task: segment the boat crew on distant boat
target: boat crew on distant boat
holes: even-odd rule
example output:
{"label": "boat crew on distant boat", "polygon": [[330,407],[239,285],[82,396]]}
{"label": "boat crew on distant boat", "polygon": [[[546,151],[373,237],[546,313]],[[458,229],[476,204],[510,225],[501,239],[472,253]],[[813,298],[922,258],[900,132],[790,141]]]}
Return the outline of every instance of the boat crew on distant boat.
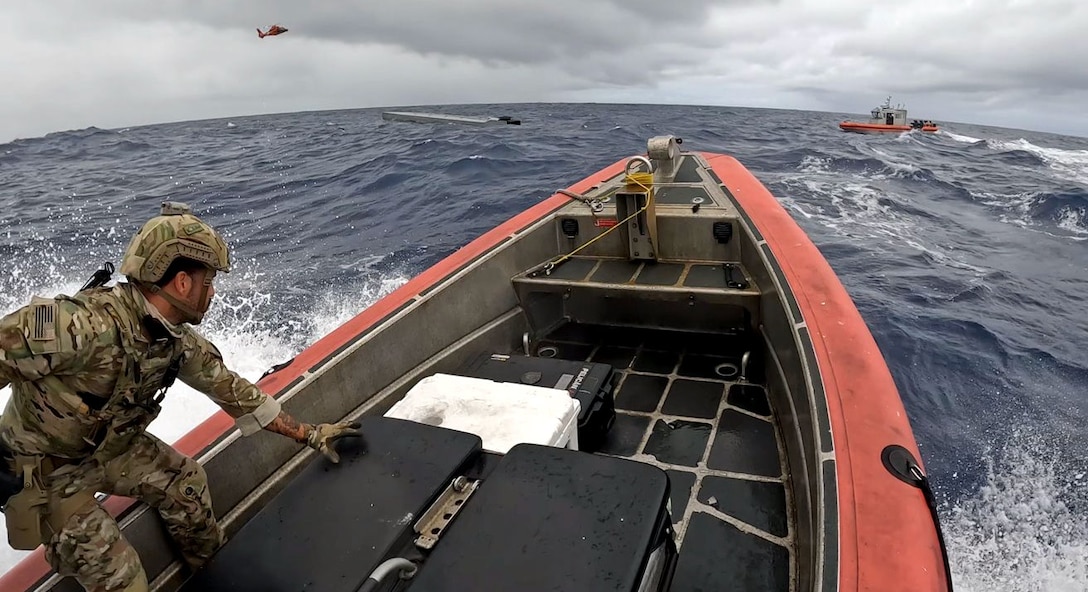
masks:
{"label": "boat crew on distant boat", "polygon": [[873,109],[871,113],[871,119],[867,122],[844,121],[838,126],[844,131],[860,133],[899,132],[910,131],[915,129],[927,132],[938,132],[938,126],[930,120],[912,120],[907,124],[907,110],[901,105],[891,107],[891,100],[890,95],[883,105]]}

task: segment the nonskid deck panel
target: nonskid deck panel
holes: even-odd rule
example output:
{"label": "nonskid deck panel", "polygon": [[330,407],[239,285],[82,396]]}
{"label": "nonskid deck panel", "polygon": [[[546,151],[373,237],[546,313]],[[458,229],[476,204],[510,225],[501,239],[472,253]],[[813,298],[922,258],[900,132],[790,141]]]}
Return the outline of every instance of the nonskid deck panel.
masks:
{"label": "nonskid deck panel", "polygon": [[672,588],[675,592],[730,589],[790,591],[792,563],[796,554],[791,496],[786,482],[781,443],[763,387],[749,384],[761,380],[759,367],[750,368],[744,385],[738,383],[739,376],[724,377],[715,369],[720,368],[728,375],[740,366],[741,355],[752,346],[744,336],[705,335],[655,330],[579,325],[566,325],[546,337],[537,348],[537,352],[553,346],[557,358],[609,363],[617,370],[615,397],[617,419],[600,453],[630,458],[658,466],[668,473],[672,486],[671,505],[681,553]]}

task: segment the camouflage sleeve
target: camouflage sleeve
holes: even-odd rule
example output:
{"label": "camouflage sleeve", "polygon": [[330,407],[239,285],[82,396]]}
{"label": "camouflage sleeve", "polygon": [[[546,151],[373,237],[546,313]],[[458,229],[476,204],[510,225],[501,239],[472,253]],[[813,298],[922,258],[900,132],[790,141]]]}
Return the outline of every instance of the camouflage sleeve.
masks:
{"label": "camouflage sleeve", "polygon": [[63,375],[81,369],[94,353],[94,345],[109,333],[96,328],[99,321],[95,315],[77,303],[69,300],[34,298],[29,305],[15,311],[0,319],[0,383],[7,384],[17,381],[34,381],[49,375]]}
{"label": "camouflage sleeve", "polygon": [[179,378],[191,387],[204,393],[225,411],[234,418],[243,435],[249,435],[262,429],[280,414],[280,404],[252,383],[226,367],[220,353],[214,345],[194,331],[188,330],[184,337],[185,360],[180,369]]}

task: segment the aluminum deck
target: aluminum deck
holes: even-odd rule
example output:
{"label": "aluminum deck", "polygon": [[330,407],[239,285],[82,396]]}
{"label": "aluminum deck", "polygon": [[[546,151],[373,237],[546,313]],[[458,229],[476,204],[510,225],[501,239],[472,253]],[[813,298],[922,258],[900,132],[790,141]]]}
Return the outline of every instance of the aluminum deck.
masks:
{"label": "aluminum deck", "polygon": [[[739,370],[741,353],[751,348],[742,337],[579,325],[566,325],[548,336],[539,349],[553,347],[560,358],[610,363],[618,373],[615,399],[618,416],[601,453],[630,458],[660,467],[668,472],[672,488],[671,506],[681,554],[671,589],[676,592],[736,589],[756,591],[790,591],[790,565],[793,552],[793,513],[788,509],[791,497],[785,478],[779,433],[763,386],[738,382],[739,373],[728,379],[719,374],[718,367],[728,375]],[[758,367],[755,372],[749,380],[758,380]]]}

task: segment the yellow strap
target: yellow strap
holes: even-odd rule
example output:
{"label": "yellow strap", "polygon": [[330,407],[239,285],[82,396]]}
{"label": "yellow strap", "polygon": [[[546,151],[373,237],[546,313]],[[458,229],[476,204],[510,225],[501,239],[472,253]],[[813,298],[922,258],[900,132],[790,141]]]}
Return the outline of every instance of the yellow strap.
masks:
{"label": "yellow strap", "polygon": [[630,191],[643,190],[648,193],[647,204],[624,219],[617,222],[617,224],[572,251],[568,254],[562,255],[545,265],[545,273],[549,273],[554,267],[571,258],[579,252],[623,225],[649,208],[653,203],[654,196],[653,185],[653,174],[645,172],[626,173],[625,178],[626,189]]}

